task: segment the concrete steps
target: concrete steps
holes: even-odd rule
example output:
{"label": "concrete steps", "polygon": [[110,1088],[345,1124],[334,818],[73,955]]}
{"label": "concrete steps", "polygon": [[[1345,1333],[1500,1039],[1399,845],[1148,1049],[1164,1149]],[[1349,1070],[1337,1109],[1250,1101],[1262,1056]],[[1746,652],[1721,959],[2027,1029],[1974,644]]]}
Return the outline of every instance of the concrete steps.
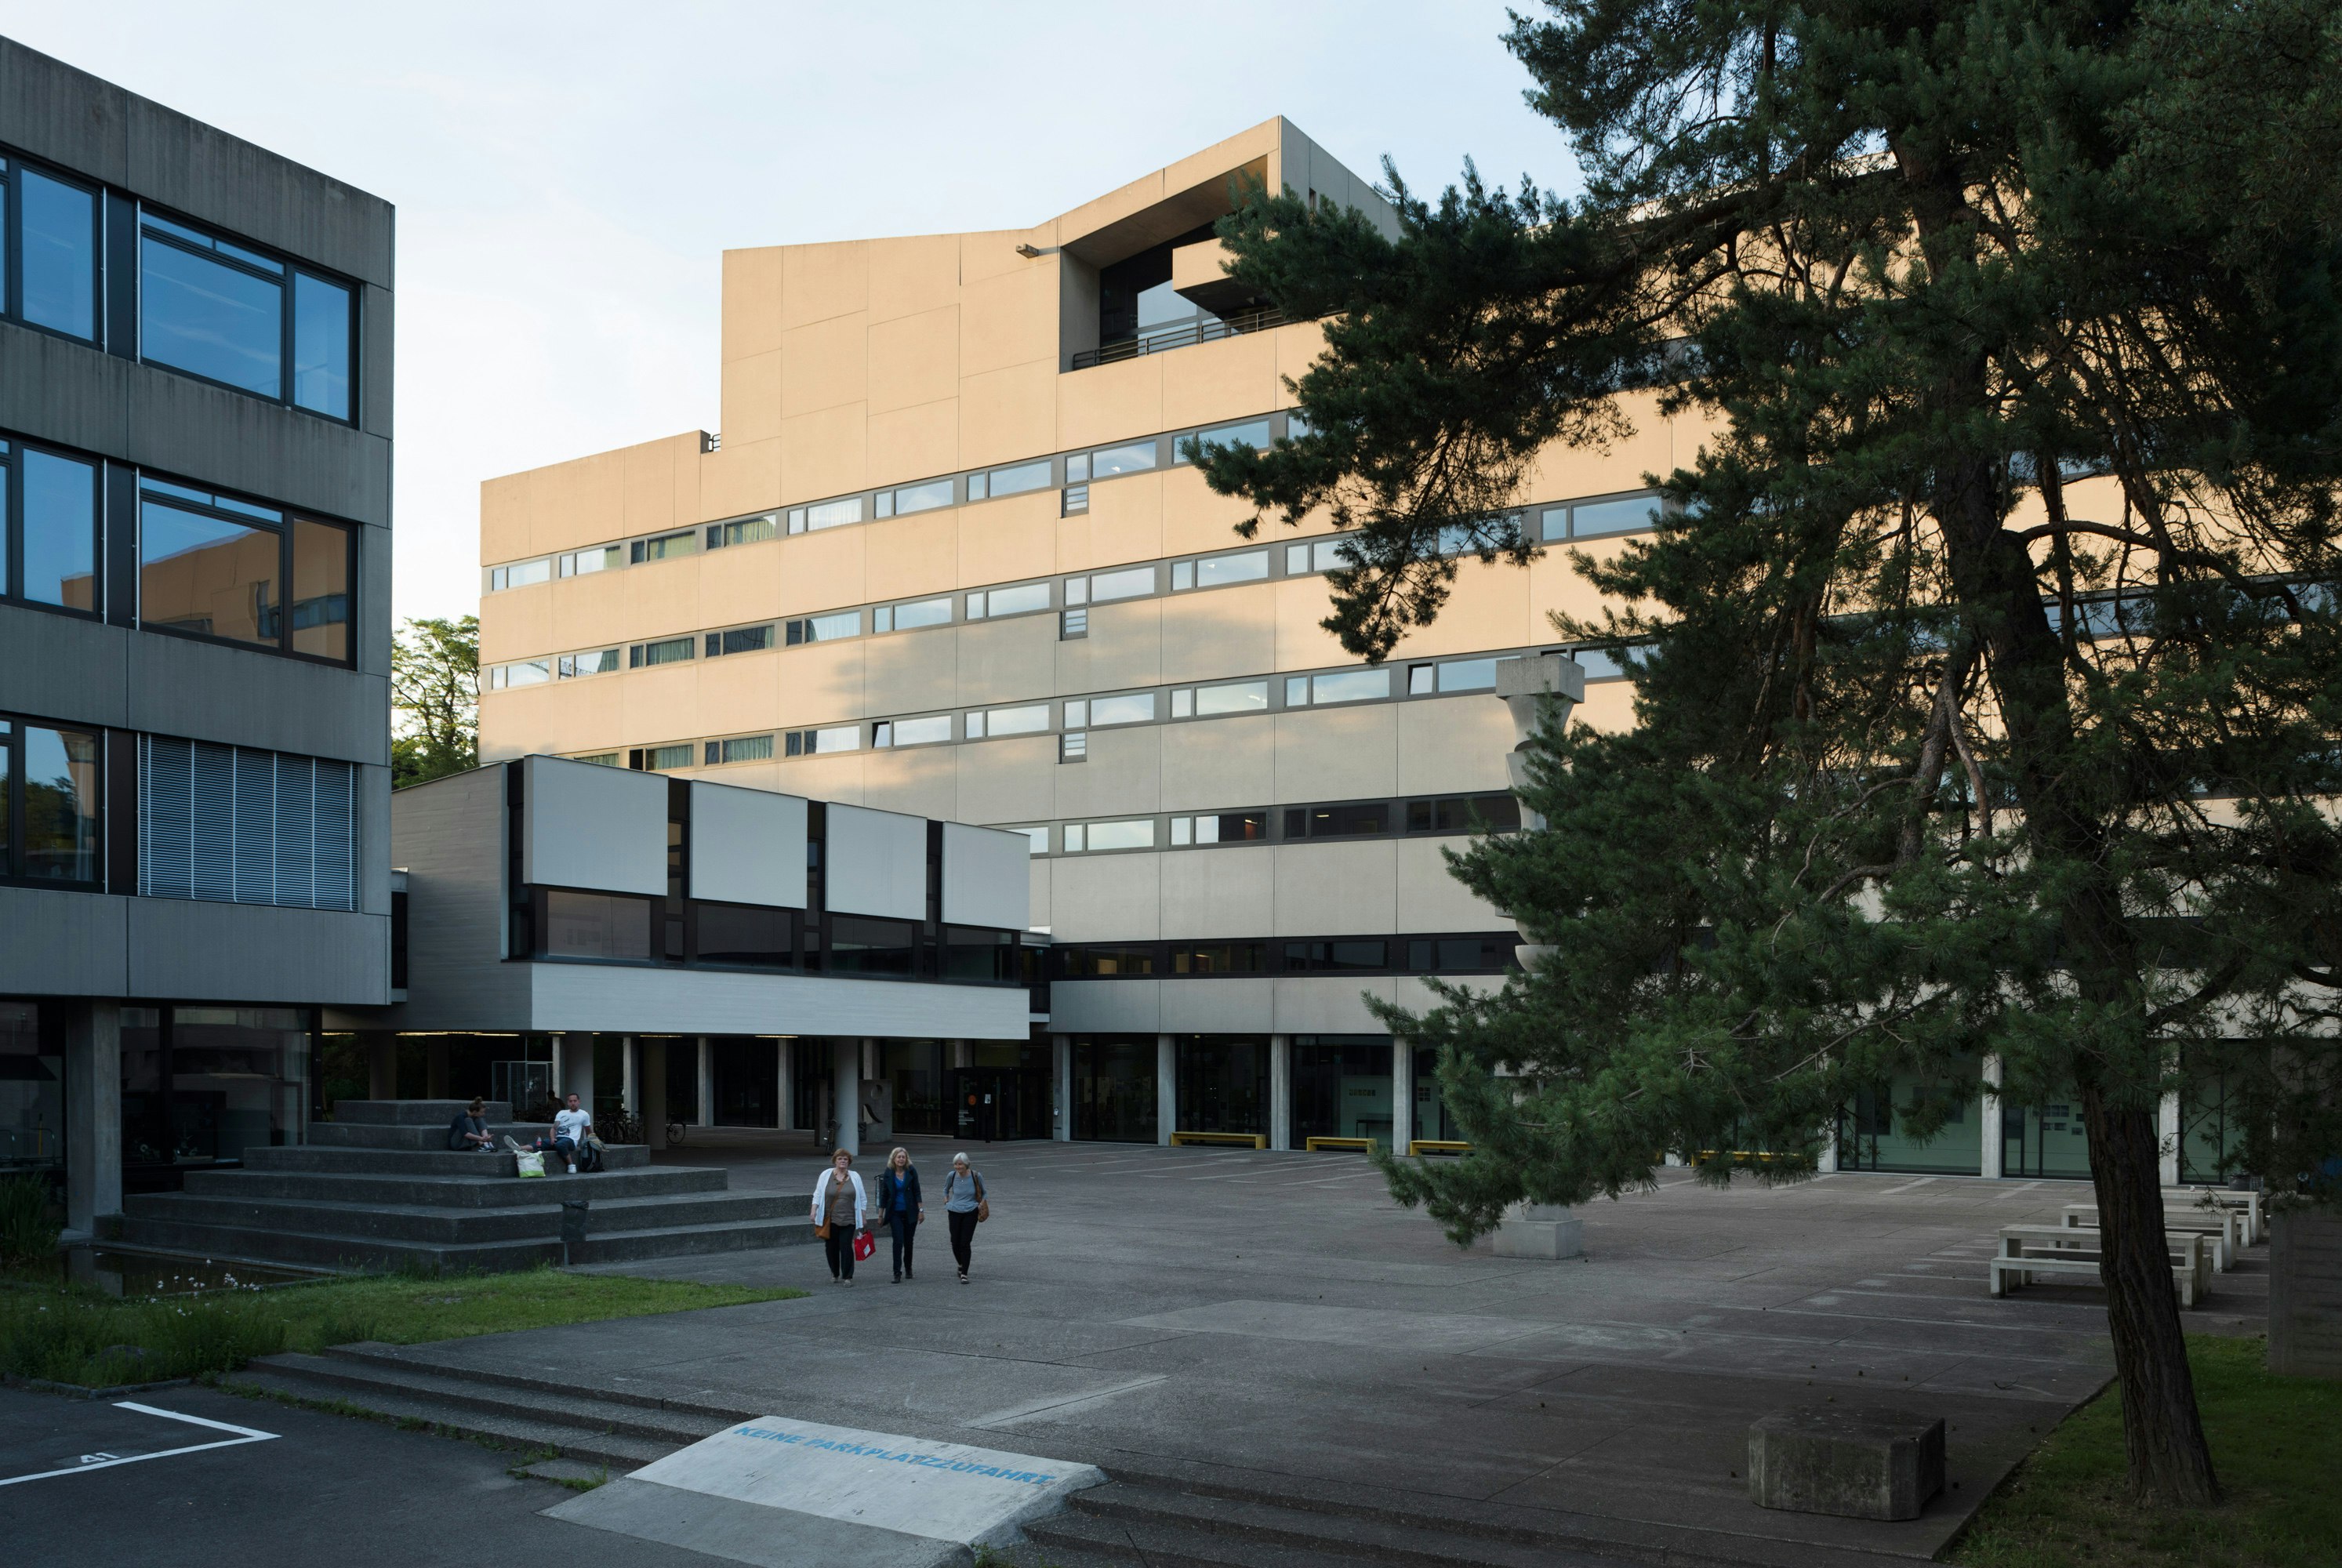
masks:
{"label": "concrete steps", "polygon": [[[775,1193],[731,1193],[723,1170],[650,1166],[645,1147],[610,1145],[602,1172],[519,1180],[513,1154],[447,1151],[443,1132],[465,1102],[339,1102],[336,1121],[312,1129],[330,1141],[248,1149],[244,1168],[189,1173],[181,1192],[133,1195],[125,1204],[117,1240],[155,1249],[339,1270],[506,1271],[551,1263],[616,1263],[801,1243],[814,1238],[800,1202]],[[583,1238],[563,1246],[565,1204],[586,1200]],[[532,1138],[544,1129],[521,1125],[516,1132]]]}
{"label": "concrete steps", "polygon": [[[429,1126],[374,1124],[315,1121],[308,1129],[309,1147],[361,1147],[447,1153],[469,1155],[471,1151],[447,1149],[445,1123]],[[545,1124],[488,1122],[486,1130],[499,1141],[508,1135],[525,1144],[550,1131]]]}

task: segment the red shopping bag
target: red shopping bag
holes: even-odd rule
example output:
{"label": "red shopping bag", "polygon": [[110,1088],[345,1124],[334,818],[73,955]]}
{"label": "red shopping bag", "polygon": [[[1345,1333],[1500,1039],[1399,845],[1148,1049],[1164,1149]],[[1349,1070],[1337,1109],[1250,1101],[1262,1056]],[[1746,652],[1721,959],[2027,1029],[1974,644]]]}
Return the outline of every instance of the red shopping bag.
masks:
{"label": "red shopping bag", "polygon": [[866,1262],[874,1256],[876,1249],[875,1239],[868,1232],[857,1233],[853,1243],[853,1255],[857,1262]]}

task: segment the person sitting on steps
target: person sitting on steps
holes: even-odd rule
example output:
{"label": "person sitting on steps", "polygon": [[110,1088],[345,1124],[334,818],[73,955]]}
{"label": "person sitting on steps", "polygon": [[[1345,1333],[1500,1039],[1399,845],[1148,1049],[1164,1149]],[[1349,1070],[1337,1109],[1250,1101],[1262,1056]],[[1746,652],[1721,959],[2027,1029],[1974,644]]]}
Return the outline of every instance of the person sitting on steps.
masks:
{"label": "person sitting on steps", "polygon": [[555,1154],[565,1162],[568,1174],[578,1174],[581,1158],[590,1171],[598,1164],[596,1150],[599,1141],[590,1141],[593,1124],[590,1113],[581,1108],[580,1096],[575,1092],[567,1095],[565,1106],[555,1114],[550,1136],[541,1136],[525,1147],[507,1136],[506,1143],[515,1153],[538,1152]]}
{"label": "person sitting on steps", "polygon": [[457,1152],[495,1152],[495,1143],[484,1122],[485,1100],[475,1097],[465,1111],[458,1114],[450,1124],[446,1143],[448,1150]]}

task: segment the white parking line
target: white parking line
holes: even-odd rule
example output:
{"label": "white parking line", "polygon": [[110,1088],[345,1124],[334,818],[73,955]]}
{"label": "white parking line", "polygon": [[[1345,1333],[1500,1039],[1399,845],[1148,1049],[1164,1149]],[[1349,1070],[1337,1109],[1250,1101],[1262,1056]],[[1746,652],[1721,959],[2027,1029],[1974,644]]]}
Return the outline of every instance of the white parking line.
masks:
{"label": "white parking line", "polygon": [[175,1413],[132,1402],[116,1402],[115,1408],[238,1434],[230,1438],[143,1454],[118,1457],[102,1453],[83,1456],[82,1463],[73,1467],[0,1479],[0,1487],[41,1480],[85,1473],[101,1469],[276,1439],[278,1435],[181,1413]]}
{"label": "white parking line", "polygon": [[1931,1176],[1927,1176],[1882,1192],[1879,1195],[1892,1195],[1911,1190],[1918,1186],[1932,1183],[1937,1178]]}

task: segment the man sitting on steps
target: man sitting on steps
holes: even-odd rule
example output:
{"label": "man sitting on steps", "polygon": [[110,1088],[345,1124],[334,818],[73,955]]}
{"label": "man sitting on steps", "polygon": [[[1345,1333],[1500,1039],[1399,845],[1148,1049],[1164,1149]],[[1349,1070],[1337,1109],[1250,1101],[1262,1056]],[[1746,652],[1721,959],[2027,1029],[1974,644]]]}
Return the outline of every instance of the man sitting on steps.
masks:
{"label": "man sitting on steps", "polygon": [[591,1113],[581,1109],[580,1096],[574,1092],[566,1096],[565,1106],[555,1114],[552,1136],[538,1138],[527,1150],[507,1136],[506,1143],[515,1152],[541,1152],[554,1154],[565,1161],[568,1174],[577,1174],[581,1154],[591,1170],[598,1162],[595,1151],[599,1140],[590,1141],[592,1126]]}

